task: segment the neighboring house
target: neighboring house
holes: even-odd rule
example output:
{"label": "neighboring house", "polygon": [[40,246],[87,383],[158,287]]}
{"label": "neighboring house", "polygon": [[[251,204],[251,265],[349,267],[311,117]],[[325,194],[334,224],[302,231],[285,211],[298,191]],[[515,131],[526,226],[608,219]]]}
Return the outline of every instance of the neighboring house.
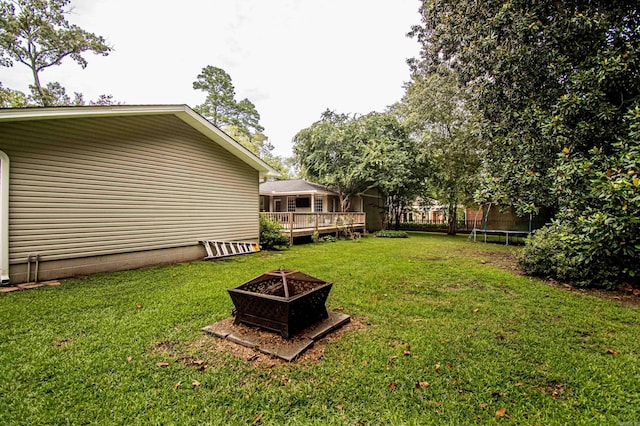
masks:
{"label": "neighboring house", "polygon": [[[505,209],[495,204],[490,203],[482,206],[458,206],[458,221],[464,223],[465,228],[470,229],[476,228],[481,229],[505,230],[518,231],[525,231],[537,229],[550,219],[549,212],[543,208],[538,215],[518,217],[513,208],[509,208]],[[447,206],[441,205],[435,200],[431,200],[431,204],[422,202],[418,199],[403,216],[403,222],[412,222],[434,224],[446,224]]]}
{"label": "neighboring house", "polygon": [[[421,198],[417,198],[408,208],[403,214],[402,222],[411,222],[435,224],[446,224],[447,218],[448,206],[441,204],[438,200],[430,199],[425,200]],[[478,207],[470,207],[462,205],[458,205],[457,211],[458,221],[471,222],[475,219],[482,220],[482,212],[481,209],[478,216]]]}
{"label": "neighboring house", "polygon": [[[268,181],[260,184],[260,211],[265,212],[323,213],[342,212],[338,193],[322,185],[300,179],[292,180]],[[376,190],[370,190],[351,199],[350,212],[366,212],[366,226],[369,231],[376,231],[382,228],[382,213],[384,213],[384,199]]]}
{"label": "neighboring house", "polygon": [[446,206],[441,205],[438,201],[429,198],[425,200],[421,197],[417,197],[410,205],[406,206],[405,210],[402,215],[402,222],[409,222],[432,223],[445,223],[446,211]]}
{"label": "neighboring house", "polygon": [[258,214],[259,206],[258,187],[260,179],[278,175],[275,170],[187,106],[126,106],[37,108],[0,110],[0,247],[0,266],[3,284],[34,281],[36,270],[40,281],[98,272],[128,269],[155,264],[193,260],[206,256],[199,240],[225,240],[258,242],[259,236]]}

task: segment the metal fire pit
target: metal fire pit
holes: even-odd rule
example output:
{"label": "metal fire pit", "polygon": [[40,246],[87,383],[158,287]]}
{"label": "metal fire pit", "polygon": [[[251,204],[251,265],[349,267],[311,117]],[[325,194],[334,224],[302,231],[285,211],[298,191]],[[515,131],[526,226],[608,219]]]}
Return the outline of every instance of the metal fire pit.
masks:
{"label": "metal fire pit", "polygon": [[237,287],[228,290],[235,307],[235,317],[234,324],[243,323],[257,326],[280,333],[284,338],[288,338],[297,332],[316,322],[328,317],[325,303],[332,286],[332,284],[297,271],[287,270],[278,270],[265,273]]}

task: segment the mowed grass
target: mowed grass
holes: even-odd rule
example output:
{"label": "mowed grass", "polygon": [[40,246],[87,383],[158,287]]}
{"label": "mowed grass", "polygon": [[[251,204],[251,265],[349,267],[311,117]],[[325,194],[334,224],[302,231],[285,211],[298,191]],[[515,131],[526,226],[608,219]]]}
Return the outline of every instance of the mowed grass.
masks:
{"label": "mowed grass", "polygon": [[[640,421],[640,306],[599,298],[514,274],[506,265],[514,248],[439,235],[412,233],[408,239],[365,238],[359,241],[301,245],[284,252],[267,252],[216,262],[196,262],[66,280],[59,286],[6,294],[0,297],[0,424],[357,424],[614,424]],[[328,343],[321,360],[295,363],[257,364],[229,353],[207,351],[201,327],[228,317],[233,306],[225,290],[268,270],[281,268],[296,269],[335,283],[327,307],[342,310],[363,325]],[[184,358],[205,360],[205,370],[184,362]],[[156,367],[157,362],[169,362],[167,367]]]}

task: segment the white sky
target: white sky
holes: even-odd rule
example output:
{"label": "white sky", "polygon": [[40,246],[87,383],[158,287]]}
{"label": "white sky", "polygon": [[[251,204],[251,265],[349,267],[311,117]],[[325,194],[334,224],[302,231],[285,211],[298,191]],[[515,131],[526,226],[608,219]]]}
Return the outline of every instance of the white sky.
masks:
{"label": "white sky", "polygon": [[[291,140],[296,133],[319,119],[322,112],[328,108],[337,112],[365,114],[372,111],[381,111],[403,96],[403,83],[409,80],[409,70],[405,60],[418,54],[418,43],[405,36],[411,26],[420,23],[418,0],[182,0],[72,0],[73,12],[68,18],[70,22],[104,37],[115,50],[107,57],[84,55],[90,64],[84,70],[69,58],[62,66],[49,68],[41,73],[42,82],[59,81],[71,96],[75,91],[83,93],[86,100],[94,100],[101,94],[112,94],[115,100],[129,105],[148,104],[187,104],[192,107],[204,102],[205,94],[191,87],[203,67],[210,65],[222,68],[231,76],[238,100],[246,97],[255,104],[268,137],[278,155],[291,156]],[[31,79],[29,68],[16,63],[12,69],[0,68],[0,81],[6,87],[26,91]]]}

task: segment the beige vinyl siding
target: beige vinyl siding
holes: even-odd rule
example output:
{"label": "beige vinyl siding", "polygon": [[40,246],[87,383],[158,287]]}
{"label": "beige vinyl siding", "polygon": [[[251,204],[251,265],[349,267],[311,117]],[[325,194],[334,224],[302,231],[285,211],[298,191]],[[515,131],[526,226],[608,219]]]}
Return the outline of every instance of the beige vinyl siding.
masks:
{"label": "beige vinyl siding", "polygon": [[9,246],[11,263],[24,263],[29,254],[40,254],[43,261],[194,245],[203,239],[258,241],[258,172],[254,169],[173,115],[110,118],[80,118],[0,123],[0,148],[11,160]]}

